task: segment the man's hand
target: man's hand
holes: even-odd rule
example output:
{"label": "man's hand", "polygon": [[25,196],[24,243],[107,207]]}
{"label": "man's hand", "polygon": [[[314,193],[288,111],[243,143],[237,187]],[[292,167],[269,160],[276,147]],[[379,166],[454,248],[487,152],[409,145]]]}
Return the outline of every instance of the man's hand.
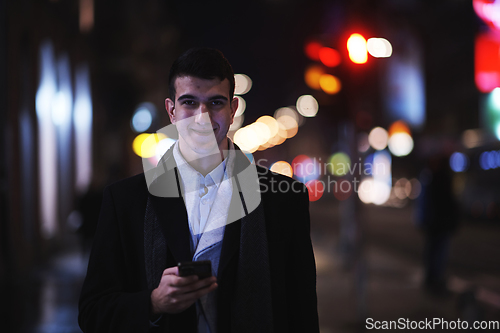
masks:
{"label": "man's hand", "polygon": [[216,278],[213,276],[200,280],[196,275],[185,277],[178,276],[178,267],[172,267],[164,270],[161,280],[158,287],[152,291],[151,296],[152,310],[153,314],[168,313],[178,313],[183,311],[193,304],[201,297],[217,288]]}

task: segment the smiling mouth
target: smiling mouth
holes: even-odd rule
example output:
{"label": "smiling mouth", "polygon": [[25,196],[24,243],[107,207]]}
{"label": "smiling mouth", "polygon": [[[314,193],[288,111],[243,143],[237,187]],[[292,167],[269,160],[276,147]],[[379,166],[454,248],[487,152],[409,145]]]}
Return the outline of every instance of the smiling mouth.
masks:
{"label": "smiling mouth", "polygon": [[209,135],[214,133],[215,131],[215,129],[207,130],[200,130],[192,129],[192,131],[201,135]]}

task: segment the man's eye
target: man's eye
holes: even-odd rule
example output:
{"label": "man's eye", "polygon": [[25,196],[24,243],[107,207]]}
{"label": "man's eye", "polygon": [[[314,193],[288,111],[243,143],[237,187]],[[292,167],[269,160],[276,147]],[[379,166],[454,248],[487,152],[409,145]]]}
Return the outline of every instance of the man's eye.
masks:
{"label": "man's eye", "polygon": [[195,101],[190,100],[186,100],[182,102],[182,105],[195,105]]}
{"label": "man's eye", "polygon": [[223,105],[223,101],[212,101],[212,105],[217,106]]}

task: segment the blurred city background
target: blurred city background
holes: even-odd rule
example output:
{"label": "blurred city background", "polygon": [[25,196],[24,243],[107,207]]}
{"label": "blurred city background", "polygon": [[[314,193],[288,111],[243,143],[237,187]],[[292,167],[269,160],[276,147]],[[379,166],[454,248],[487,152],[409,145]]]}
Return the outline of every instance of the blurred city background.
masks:
{"label": "blurred city background", "polygon": [[163,104],[168,94],[168,71],[174,59],[190,47],[207,46],[220,49],[233,66],[240,106],[229,135],[255,162],[306,183],[310,193],[311,232],[317,265],[317,286],[321,333],[366,331],[366,317],[375,321],[440,319],[450,321],[483,322],[483,329],[500,318],[500,0],[324,0],[192,1],[0,0],[0,331],[5,332],[78,332],[77,303],[105,185],[143,171],[143,162],[152,166],[176,139],[159,131],[170,123]]}

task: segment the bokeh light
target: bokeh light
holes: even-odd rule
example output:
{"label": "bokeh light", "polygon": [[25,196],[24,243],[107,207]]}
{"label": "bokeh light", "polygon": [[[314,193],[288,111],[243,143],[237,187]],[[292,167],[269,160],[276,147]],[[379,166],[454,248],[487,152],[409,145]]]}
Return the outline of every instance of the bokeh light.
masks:
{"label": "bokeh light", "polygon": [[342,176],[346,175],[349,171],[351,162],[350,158],[346,153],[342,152],[339,152],[334,154],[329,158],[327,168],[328,166],[328,171],[333,175],[338,176]]}
{"label": "bokeh light", "polygon": [[305,183],[310,180],[318,179],[320,175],[320,167],[316,160],[317,159],[312,159],[306,155],[301,154],[297,156],[293,159],[292,164],[293,173],[297,179]]}
{"label": "bokeh light", "polygon": [[489,170],[490,168],[488,156],[489,156],[489,152],[485,152],[481,153],[479,161],[481,169],[485,170]]}
{"label": "bokeh light", "polygon": [[320,82],[320,77],[325,73],[323,67],[322,67],[318,65],[310,65],[306,70],[304,75],[304,79],[307,85],[311,88],[317,90],[321,89]]}
{"label": "bokeh light", "polygon": [[283,125],[280,123],[278,123],[278,131],[276,135],[271,138],[270,137],[269,143],[273,145],[277,145],[281,144],[286,140],[287,136],[287,132]]}
{"label": "bokeh light", "polygon": [[370,144],[373,148],[377,150],[381,150],[385,149],[388,143],[388,134],[386,130],[380,127],[374,127],[370,132],[368,138],[368,140]]}
{"label": "bokeh light", "polygon": [[406,156],[413,150],[414,145],[412,137],[406,133],[395,133],[389,138],[388,143],[389,149],[392,154],[399,157]]}
{"label": "bokeh light", "polygon": [[372,203],[376,205],[383,205],[389,199],[391,191],[391,186],[384,182],[376,180],[372,178],[365,178],[360,184],[358,194],[359,198],[363,203],[367,204]]}
{"label": "bokeh light", "polygon": [[358,134],[358,142],[357,140],[358,146],[358,151],[362,153],[366,152],[370,147],[370,145],[368,139],[368,134],[363,132]]}
{"label": "bokeh light", "polygon": [[234,137],[234,143],[238,145],[241,149],[247,152],[253,153],[257,150],[260,144],[258,138],[256,138],[256,133],[248,126],[239,129],[235,132]]}
{"label": "bokeh light", "polygon": [[271,138],[271,133],[270,129],[266,126],[266,124],[260,122],[251,123],[248,127],[252,129],[254,131],[255,135],[255,139],[257,143],[258,146],[263,145]]}
{"label": "bokeh light", "polygon": [[410,181],[406,182],[406,183],[404,188],[406,197],[411,198],[413,189],[412,182],[413,181]]}
{"label": "bokeh light", "polygon": [[335,67],[339,65],[341,61],[341,57],[338,51],[334,49],[327,47],[322,47],[319,51],[318,55],[320,60],[325,66],[330,67]]}
{"label": "bokeh light", "polygon": [[296,134],[298,130],[298,125],[296,121],[293,117],[286,115],[282,115],[284,116],[280,116],[277,120],[278,123],[282,125],[282,126],[286,131],[286,138],[290,138],[296,135]]}
{"label": "bokeh light", "polygon": [[324,46],[322,44],[316,41],[309,41],[305,46],[304,51],[307,57],[312,60],[315,61],[319,61],[319,53],[320,49]]}
{"label": "bokeh light", "polygon": [[463,132],[462,137],[462,141],[463,145],[467,148],[474,148],[481,145],[483,143],[484,137],[483,131],[479,129],[468,129]]}
{"label": "bokeh light", "polygon": [[275,118],[265,115],[267,116],[262,116],[255,121],[258,122],[262,123],[266,126],[267,126],[270,132],[270,136],[269,139],[276,136],[278,134],[279,130],[279,126],[277,121]]}
{"label": "bokeh light", "polygon": [[382,205],[387,202],[390,196],[391,192],[391,186],[384,182],[380,181],[374,180],[374,189],[372,193],[372,202],[376,205]]}
{"label": "bokeh light", "polygon": [[238,97],[238,107],[235,113],[235,117],[241,116],[244,112],[246,108],[246,101],[240,96],[236,96],[237,99]]}
{"label": "bokeh light", "polygon": [[374,154],[372,153],[370,154],[368,154],[365,158],[363,168],[364,166],[364,171],[363,171],[366,175],[370,175],[373,176],[373,170]]}
{"label": "bokeh light", "polygon": [[400,178],[395,182],[394,189],[394,193],[397,198],[401,200],[403,200],[407,198],[409,194],[407,190],[408,184],[411,190],[411,184],[409,180],[405,178]]}
{"label": "bokeh light", "polygon": [[314,179],[307,182],[306,185],[309,195],[309,201],[315,201],[319,200],[322,196],[324,192],[324,186],[322,182]]}
{"label": "bokeh light", "polygon": [[247,75],[243,74],[236,74],[234,75],[235,81],[235,89],[234,94],[237,95],[241,95],[245,94],[249,92],[252,86],[252,80]]}
{"label": "bokeh light", "polygon": [[317,100],[312,96],[310,95],[301,95],[297,100],[296,106],[298,111],[302,116],[307,117],[314,117],[317,113],[319,108]]}
{"label": "bokeh light", "polygon": [[352,34],[349,38],[347,42],[347,46],[349,57],[351,61],[357,64],[362,64],[367,62],[367,48],[366,43],[367,43],[365,39],[362,35],[358,34]]}
{"label": "bokeh light", "polygon": [[368,51],[373,57],[380,58],[390,57],[392,54],[392,47],[391,43],[387,40],[383,38],[368,38],[366,46]]}
{"label": "bokeh light", "polygon": [[496,0],[473,0],[473,6],[474,10],[479,17],[492,28],[500,31],[500,1]]}
{"label": "bokeh light", "polygon": [[338,93],[341,89],[341,84],[340,80],[336,77],[332,75],[328,74],[324,74],[320,76],[319,82],[321,89],[325,92],[329,94],[334,94]]}
{"label": "bokeh light", "polygon": [[295,157],[292,162],[292,166],[294,175],[301,178],[305,176],[306,174],[305,170],[305,166],[313,163],[312,159],[306,155],[302,154]]}
{"label": "bokeh light", "polygon": [[175,145],[176,140],[167,137],[162,139],[157,143],[155,151],[155,157],[154,155],[155,160],[154,162],[155,166],[161,158],[174,143]]}
{"label": "bokeh light", "polygon": [[136,109],[132,118],[131,123],[132,128],[135,132],[140,133],[147,131],[150,127],[154,118],[156,115],[156,107],[152,103],[146,102],[140,104]]}
{"label": "bokeh light", "polygon": [[293,171],[291,166],[288,162],[284,161],[277,161],[271,166],[270,170],[276,173],[277,173],[290,177],[294,176],[293,175]]}
{"label": "bokeh light", "polygon": [[[373,154],[373,162],[367,167],[370,167],[373,177],[367,177],[360,183],[359,188],[358,195],[361,201],[365,203],[372,203],[378,205],[384,204],[389,200],[392,188],[391,155],[386,151],[378,151]],[[365,159],[365,169],[367,166],[367,162]]]}
{"label": "bokeh light", "polygon": [[396,121],[389,127],[388,133],[390,137],[391,136],[394,134],[399,133],[406,133],[411,135],[411,132],[409,127],[404,121],[400,120]]}
{"label": "bokeh light", "polygon": [[411,191],[408,197],[413,200],[414,199],[418,198],[421,193],[422,189],[422,188],[421,184],[419,180],[415,178],[414,178],[410,180],[411,188],[410,186]]}
{"label": "bokeh light", "polygon": [[286,115],[290,116],[294,118],[300,127],[304,123],[305,119],[305,118],[296,111],[295,107],[291,106],[289,107],[284,107],[277,109],[274,113],[274,118],[277,119],[282,115]]}
{"label": "bokeh light", "polygon": [[61,90],[55,94],[52,103],[52,113],[51,111],[52,122],[57,126],[68,124],[71,120],[72,107],[71,104],[71,98],[65,91]]}
{"label": "bokeh light", "polygon": [[366,204],[368,204],[372,203],[372,196],[371,192],[373,187],[373,179],[371,178],[367,178],[363,180],[362,180],[359,186],[358,193],[359,200]]}
{"label": "bokeh light", "polygon": [[500,88],[498,87],[494,89],[493,89],[492,93],[491,91],[490,100],[492,105],[497,111],[500,110]]}
{"label": "bokeh light", "polygon": [[78,193],[85,193],[92,180],[92,167],[93,163],[92,144],[92,98],[91,94],[89,69],[87,65],[82,65],[77,67],[75,75],[75,94],[73,120],[73,124],[75,131],[74,141],[75,145],[75,176],[76,188]]}
{"label": "bokeh light", "polygon": [[372,173],[375,180],[379,180],[387,183],[390,185],[392,181],[391,155],[387,151],[384,150],[375,152],[373,158]]}
{"label": "bokeh light", "polygon": [[258,150],[261,151],[265,150],[269,148],[271,148],[275,145],[273,144],[268,140],[268,141],[263,144],[259,146]]}
{"label": "bokeh light", "polygon": [[499,33],[494,31],[482,30],[475,36],[474,59],[475,82],[477,87],[481,92],[486,93],[490,92],[499,87],[500,87],[500,55],[498,51],[500,47],[500,40]]}
{"label": "bokeh light", "polygon": [[141,109],[137,110],[132,119],[132,126],[133,130],[140,133],[146,131],[151,126],[152,120],[152,116],[149,110],[142,108],[144,109]]}
{"label": "bokeh light", "polygon": [[156,133],[150,134],[146,133],[142,133],[137,136],[133,141],[132,146],[134,153],[143,158],[149,158],[155,156],[157,152],[156,151],[158,143],[162,140],[168,138],[164,134],[160,133]]}
{"label": "bokeh light", "polygon": [[499,167],[500,167],[500,151],[486,151],[482,153],[481,154],[479,160],[480,167],[484,170],[495,169]]}
{"label": "bokeh light", "polygon": [[466,171],[469,163],[468,158],[466,155],[460,152],[454,152],[450,157],[449,163],[451,168],[454,172],[462,172]]}
{"label": "bokeh light", "polygon": [[337,200],[342,201],[348,199],[351,195],[353,191],[353,186],[351,182],[345,179],[342,179],[337,182],[334,187],[333,190],[334,195]]}

